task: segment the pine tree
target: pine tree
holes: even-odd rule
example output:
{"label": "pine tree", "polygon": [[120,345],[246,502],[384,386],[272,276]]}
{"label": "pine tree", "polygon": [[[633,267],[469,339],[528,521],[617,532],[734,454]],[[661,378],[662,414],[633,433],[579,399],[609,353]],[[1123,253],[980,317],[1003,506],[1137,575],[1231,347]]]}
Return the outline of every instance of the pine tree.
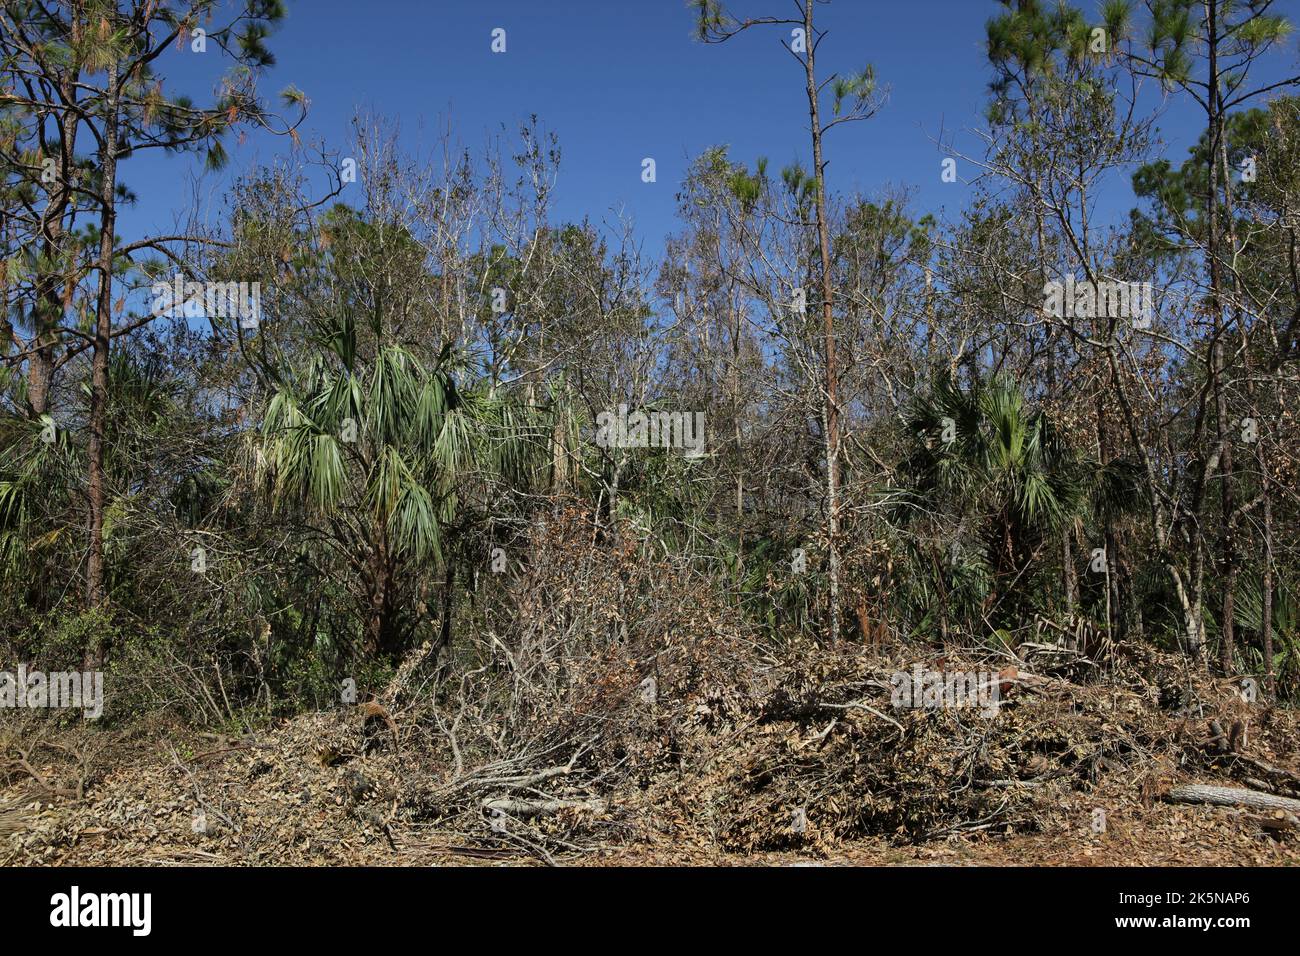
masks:
{"label": "pine tree", "polygon": [[[871,66],[848,76],[834,74],[819,83],[817,77],[815,53],[827,33],[814,27],[814,0],[795,0],[797,18],[767,17],[736,19],[725,10],[720,0],[695,0],[693,5],[697,13],[697,36],[706,43],[721,43],[754,27],[778,27],[790,30],[790,39],[782,43],[803,68],[813,162],[812,172],[817,242],[820,259],[820,293],[823,322],[824,356],[823,419],[825,452],[829,603],[828,637],[837,641],[840,633],[840,468],[841,458],[839,384],[832,271],[832,245],[827,212],[823,140],[826,133],[839,124],[869,119],[883,106],[883,95]],[[823,124],[821,95],[828,86],[833,94],[832,119]]]}
{"label": "pine tree", "polygon": [[[3,9],[3,79],[6,115],[22,117],[30,138],[58,155],[57,174],[38,231],[59,266],[37,281],[35,349],[17,359],[31,357],[32,408],[44,412],[53,370],[88,347],[92,350],[90,390],[87,495],[89,504],[86,604],[94,608],[106,600],[103,529],[107,493],[103,451],[111,342],[156,318],[150,313],[115,326],[114,313],[121,313],[126,299],[114,293],[114,276],[139,266],[138,256],[155,253],[182,267],[174,246],[197,238],[184,235],[152,236],[125,244],[115,234],[118,206],[130,197],[119,175],[119,162],[146,150],[204,154],[208,168],[217,169],[226,162],[224,135],[242,125],[295,135],[294,128],[267,110],[258,95],[255,76],[275,61],[264,43],[271,29],[285,14],[280,0],[240,0],[223,24],[212,23],[227,7],[216,0],[67,0],[55,3],[7,0]],[[161,57],[172,48],[198,53],[213,49],[233,64],[213,104],[200,107],[184,96],[169,96],[156,67]],[[76,213],[89,210],[96,221],[90,232],[95,252],[75,260],[59,248]],[[79,291],[94,311],[87,330],[72,327],[64,317]],[[74,151],[77,140],[95,143],[98,160],[92,168],[79,168]],[[304,112],[305,97],[292,88],[283,94],[286,104]],[[53,277],[63,287],[62,299],[55,305]],[[26,163],[28,172],[37,177],[43,167]],[[53,133],[45,133],[48,117],[54,117]],[[105,648],[90,655],[101,663]]]}

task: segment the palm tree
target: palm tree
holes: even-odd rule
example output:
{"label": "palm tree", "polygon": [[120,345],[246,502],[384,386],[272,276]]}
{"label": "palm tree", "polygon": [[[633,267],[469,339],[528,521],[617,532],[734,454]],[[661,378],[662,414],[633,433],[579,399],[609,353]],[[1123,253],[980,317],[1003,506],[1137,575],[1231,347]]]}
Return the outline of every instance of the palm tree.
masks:
{"label": "palm tree", "polygon": [[[1028,577],[1048,535],[1086,513],[1091,490],[1110,487],[1098,478],[1099,469],[1076,456],[1065,443],[1053,419],[1046,411],[1029,409],[1017,385],[1004,378],[992,378],[965,390],[946,378],[916,399],[906,423],[915,444],[902,466],[895,516],[904,526],[930,514],[932,526],[950,537],[941,596],[953,610],[954,598],[964,595],[971,621],[1000,609],[1003,620],[1021,621],[1025,602],[1016,596],[1031,593]],[[999,592],[1018,606],[1004,605]],[[931,555],[936,571],[941,560]],[[978,544],[968,547],[970,537]]]}
{"label": "palm tree", "polygon": [[[532,460],[530,417],[505,396],[459,389],[456,376],[467,367],[448,346],[428,364],[403,345],[385,342],[378,318],[369,323],[376,343],[369,358],[360,354],[355,314],[347,308],[317,329],[310,358],[274,389],[264,420],[259,462],[275,502],[299,504],[326,544],[351,571],[364,625],[364,651],[393,659],[402,652],[424,609],[422,596],[433,564],[445,566],[447,590],[454,584],[444,533],[455,517],[465,484],[474,476],[516,476],[526,470]],[[443,643],[449,641],[450,594],[443,594]]]}
{"label": "palm tree", "polygon": [[0,578],[28,589],[28,603],[33,606],[41,605],[41,590],[31,585],[49,579],[50,568],[72,564],[79,524],[70,492],[77,484],[77,468],[81,465],[67,431],[59,428],[49,415],[34,420],[10,415],[0,418]]}
{"label": "palm tree", "polygon": [[[1300,670],[1300,600],[1285,581],[1280,581],[1271,593],[1271,601],[1265,601],[1265,587],[1260,575],[1248,574],[1243,577],[1233,606],[1234,622],[1237,627],[1260,636],[1262,641],[1266,619],[1271,622],[1271,637],[1267,646],[1259,648],[1257,660],[1253,648],[1248,651],[1253,663],[1270,676],[1270,685]],[[1272,661],[1265,659],[1267,653],[1272,653]]]}

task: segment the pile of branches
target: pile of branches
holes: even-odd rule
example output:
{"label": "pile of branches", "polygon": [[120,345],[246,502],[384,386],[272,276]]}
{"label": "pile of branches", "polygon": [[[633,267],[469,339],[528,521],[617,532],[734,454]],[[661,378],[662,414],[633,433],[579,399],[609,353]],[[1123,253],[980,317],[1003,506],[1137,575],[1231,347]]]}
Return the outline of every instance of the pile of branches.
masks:
{"label": "pile of branches", "polygon": [[647,554],[633,533],[612,540],[583,509],[561,508],[532,528],[528,551],[533,560],[509,583],[503,608],[460,648],[453,668],[426,668],[427,648],[414,654],[379,700],[397,722],[404,757],[395,764],[395,819],[405,826],[430,827],[461,845],[485,849],[513,844],[548,860],[555,854],[634,840],[641,824],[626,798],[664,775],[689,772],[690,749],[684,740],[706,722],[714,726],[752,697],[761,675],[775,667],[746,635],[742,616],[686,563]]}
{"label": "pile of branches", "polygon": [[[1274,789],[1300,782],[1293,771],[1245,753],[1248,745],[1267,752],[1294,749],[1295,721],[1286,713],[1245,702],[1239,685],[1190,672],[1181,660],[1138,647],[1116,648],[1106,677],[1085,683],[1030,670],[1025,659],[1006,652],[981,656],[970,652],[886,660],[861,648],[806,647],[785,660],[778,685],[732,719],[732,731],[720,742],[716,733],[699,734],[690,776],[660,782],[647,802],[661,807],[666,832],[678,839],[691,829],[705,829],[708,838],[730,852],[824,849],[869,836],[913,844],[962,833],[1035,833],[1068,794],[1087,793],[1110,783],[1141,801],[1167,795],[1172,784],[1190,775],[1237,776]],[[910,676],[918,663],[926,672],[995,674],[999,693],[996,708],[897,706],[900,675]],[[1079,672],[1077,661],[1058,661],[1061,671]],[[1025,658],[1047,660],[1038,648],[1028,648]],[[1243,728],[1253,723],[1258,738],[1252,744]],[[1237,728],[1230,744],[1224,728]]]}

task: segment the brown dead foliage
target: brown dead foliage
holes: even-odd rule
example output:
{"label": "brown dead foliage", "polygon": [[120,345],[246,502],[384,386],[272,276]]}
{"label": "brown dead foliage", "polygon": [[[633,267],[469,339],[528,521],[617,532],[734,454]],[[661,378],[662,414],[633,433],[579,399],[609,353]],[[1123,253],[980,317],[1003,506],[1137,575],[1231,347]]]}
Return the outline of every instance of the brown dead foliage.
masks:
{"label": "brown dead foliage", "polygon": [[[657,862],[767,860],[793,853],[841,861],[906,862],[958,842],[971,848],[1040,840],[1039,856],[1120,852],[1139,860],[1156,833],[1205,848],[1223,834],[1223,862],[1294,860],[1296,836],[1205,808],[1172,807],[1160,799],[1177,781],[1226,782],[1300,796],[1295,713],[1242,699],[1239,682],[1214,679],[1177,658],[1136,646],[1115,646],[1104,661],[1082,661],[1067,648],[993,652],[954,648],[885,656],[859,645],[788,644],[779,654],[747,632],[742,618],[686,564],[647,557],[632,533],[618,541],[599,540],[589,514],[568,509],[532,530],[532,562],[510,582],[512,609],[460,640],[452,668],[419,648],[375,701],[297,717],[259,735],[221,736],[165,724],[104,733],[85,726],[55,732],[28,714],[6,728],[0,834],[10,863],[148,863],[311,864],[598,860],[610,852]],[[890,679],[916,665],[926,670],[992,672],[1003,695],[993,716],[972,708],[894,707]]]}

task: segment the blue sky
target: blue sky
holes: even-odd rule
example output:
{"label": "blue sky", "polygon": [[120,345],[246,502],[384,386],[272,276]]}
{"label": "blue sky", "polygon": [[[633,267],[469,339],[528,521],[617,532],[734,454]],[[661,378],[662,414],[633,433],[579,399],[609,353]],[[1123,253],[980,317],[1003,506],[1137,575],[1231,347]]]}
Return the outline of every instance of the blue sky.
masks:
{"label": "blue sky", "polygon": [[[269,41],[278,62],[262,82],[269,94],[293,82],[312,100],[303,138],[341,149],[347,145],[350,118],[359,107],[400,121],[404,143],[415,152],[433,145],[439,124],[449,118],[459,141],[476,150],[504,123],[510,134],[533,112],[559,137],[563,157],[554,210],[556,220],[601,219],[620,207],[633,217],[648,254],[657,255],[674,224],[675,190],[690,159],[712,144],[729,144],[733,158],[747,162],[766,155],[775,171],[795,159],[809,161],[802,71],[781,45],[779,28],[755,29],[722,45],[703,45],[692,38],[692,13],[681,0],[287,0],[288,17]],[[892,93],[884,110],[869,123],[841,125],[827,139],[831,188],[873,195],[890,186],[914,189],[914,210],[957,212],[971,194],[968,185],[940,182],[941,155],[934,141],[944,132],[978,152],[966,130],[979,126],[990,74],[983,51],[985,21],[1000,8],[993,0],[838,0],[817,8],[818,24],[831,32],[819,50],[819,71],[852,71],[869,62]],[[190,174],[201,166],[191,157],[141,156],[125,162],[120,173],[141,199],[118,224],[124,236],[170,229],[175,210],[191,201]],[[169,52],[159,67],[176,91],[206,103],[225,63],[210,45],[208,53]],[[230,141],[231,174],[289,150],[286,139],[252,135],[242,147]],[[1176,105],[1162,122],[1170,157],[1180,162],[1195,130],[1189,110]],[[790,0],[738,0],[729,5],[738,13],[784,12]],[[215,211],[229,174],[204,178],[201,197]],[[1298,66],[1295,40],[1269,63],[1269,71]],[[658,182],[641,183],[641,159],[656,159]],[[491,30],[507,30],[507,53],[491,53]],[[1283,0],[1280,11],[1296,17],[1300,0]],[[1119,196],[1113,210],[1125,209],[1127,197]]]}

